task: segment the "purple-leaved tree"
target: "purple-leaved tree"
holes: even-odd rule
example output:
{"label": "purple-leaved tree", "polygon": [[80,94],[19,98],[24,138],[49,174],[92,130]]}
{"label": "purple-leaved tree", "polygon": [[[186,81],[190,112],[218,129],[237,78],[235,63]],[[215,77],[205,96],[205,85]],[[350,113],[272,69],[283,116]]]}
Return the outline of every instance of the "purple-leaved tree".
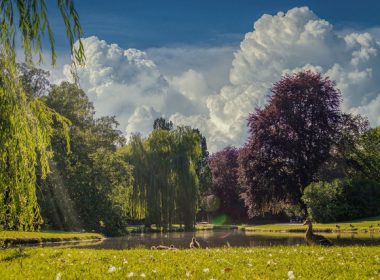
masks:
{"label": "purple-leaved tree", "polygon": [[226,148],[209,156],[209,166],[211,171],[212,177],[211,192],[219,198],[220,204],[218,211],[219,214],[225,214],[234,221],[241,220],[247,217],[247,212],[243,201],[240,197],[241,189],[238,180],[238,157],[239,151],[234,147],[226,147]]}
{"label": "purple-leaved tree", "polygon": [[305,206],[300,199],[305,187],[312,182],[321,166],[331,155],[331,150],[342,138],[342,130],[346,127],[345,122],[353,122],[352,117],[341,113],[340,109],[341,93],[335,86],[335,82],[321,76],[321,74],[308,71],[304,71],[294,74],[286,75],[272,87],[270,96],[267,105],[251,114],[248,119],[249,138],[239,155],[239,180],[244,190],[243,196],[250,216],[256,216],[267,212],[278,213],[288,204],[298,204],[305,210]]}

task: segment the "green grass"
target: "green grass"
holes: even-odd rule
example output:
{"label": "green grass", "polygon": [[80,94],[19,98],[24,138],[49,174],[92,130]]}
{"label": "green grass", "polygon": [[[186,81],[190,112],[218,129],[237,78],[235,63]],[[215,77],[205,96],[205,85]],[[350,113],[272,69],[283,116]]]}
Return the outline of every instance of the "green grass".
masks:
{"label": "green grass", "polygon": [[8,244],[19,244],[36,243],[57,242],[70,241],[93,240],[99,240],[104,238],[104,236],[100,234],[94,233],[65,232],[33,232],[11,231],[0,231],[0,242]]}
{"label": "green grass", "polygon": [[61,279],[125,279],[132,276],[138,279],[168,279],[291,279],[292,272],[296,279],[380,279],[380,247],[332,247],[328,248],[318,247],[297,246],[289,247],[234,248],[167,251],[154,251],[143,249],[123,250],[119,251],[113,250],[67,249],[58,248],[18,249],[9,249],[0,251],[0,263],[1,279],[56,279],[59,274]]}
{"label": "green grass", "polygon": [[[196,231],[215,230],[229,230],[238,229],[238,225],[226,225],[206,224],[198,224],[194,227]],[[152,226],[151,229],[147,230],[144,226],[128,226],[127,229],[129,233],[153,232],[160,232],[163,230],[155,226]],[[182,228],[177,224],[173,224],[171,232],[180,232],[184,230],[182,226]]]}
{"label": "green grass", "polygon": [[210,230],[229,230],[238,229],[238,226],[236,225],[225,225],[207,224],[198,224],[195,226],[195,230],[199,231]]}
{"label": "green grass", "polygon": [[[317,224],[319,223],[314,224],[313,227],[314,231],[325,232],[353,232],[351,231],[360,232],[367,232],[371,231],[376,232],[380,232],[380,216],[377,216],[359,220],[335,223]],[[304,232],[307,228],[301,224],[266,224],[264,225],[255,225],[257,226],[245,225],[239,226],[240,229],[248,231],[267,232]],[[354,229],[350,228],[350,224],[354,225]],[[340,225],[340,230],[335,226]],[[373,228],[369,229],[372,224]]]}

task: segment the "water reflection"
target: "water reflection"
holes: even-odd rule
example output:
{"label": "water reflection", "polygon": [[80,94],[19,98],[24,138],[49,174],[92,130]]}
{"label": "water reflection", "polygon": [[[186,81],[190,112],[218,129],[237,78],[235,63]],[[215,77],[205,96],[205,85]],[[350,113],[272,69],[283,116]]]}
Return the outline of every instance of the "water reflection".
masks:
{"label": "water reflection", "polygon": [[[99,243],[93,244],[85,244],[82,246],[86,248],[103,249],[126,249],[139,247],[142,248],[149,248],[160,244],[168,246],[172,244],[178,248],[188,248],[192,237],[195,235],[203,248],[223,247],[227,246],[236,247],[243,247],[277,246],[281,245],[286,246],[293,246],[299,244],[305,244],[304,234],[300,233],[253,233],[236,230],[232,231],[208,231],[192,233],[160,233],[138,234],[133,234],[123,237],[119,237],[106,239]],[[358,234],[325,234],[323,235],[332,240],[334,244],[343,246],[354,245],[380,245],[380,234]]]}

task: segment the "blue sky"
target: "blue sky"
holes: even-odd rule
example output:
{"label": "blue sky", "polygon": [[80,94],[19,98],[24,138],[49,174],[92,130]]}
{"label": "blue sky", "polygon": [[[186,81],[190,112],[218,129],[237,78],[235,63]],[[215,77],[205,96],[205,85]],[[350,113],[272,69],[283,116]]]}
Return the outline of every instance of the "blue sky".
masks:
{"label": "blue sky", "polygon": [[[328,1],[314,0],[305,1],[297,0],[168,0],[139,0],[135,1],[125,0],[114,0],[110,1],[98,0],[84,1],[75,1],[86,36],[95,35],[107,41],[116,43],[125,48],[132,47],[142,49],[154,47],[189,45],[225,45],[238,44],[245,33],[252,29],[252,24],[264,13],[274,14],[280,11],[286,11],[293,7],[306,6],[310,7],[318,16],[327,20],[337,28],[362,29],[380,25],[380,18],[378,14],[380,7],[380,1],[374,0],[332,0]],[[62,27],[60,18],[53,14],[52,21],[56,28],[61,29]],[[57,36],[58,47],[63,47],[63,38]]]}
{"label": "blue sky", "polygon": [[[247,139],[247,116],[257,108],[264,105],[273,84],[285,74],[305,70],[317,71],[335,81],[342,94],[342,111],[367,116],[372,126],[380,125],[380,19],[378,15],[380,0],[345,1],[341,0],[286,1],[276,0],[217,0],[159,1],[155,0],[115,1],[82,1],[75,1],[85,34],[83,39],[86,57],[86,67],[77,69],[81,86],[94,104],[98,116],[115,115],[120,124],[120,128],[127,136],[137,132],[148,136],[155,118],[164,117],[179,125],[188,125],[198,128],[207,138],[210,150],[215,151],[229,145],[242,145]],[[58,65],[52,72],[52,82],[71,78],[68,69],[69,54],[60,17],[56,10],[50,9],[51,22],[55,31],[58,53]]]}

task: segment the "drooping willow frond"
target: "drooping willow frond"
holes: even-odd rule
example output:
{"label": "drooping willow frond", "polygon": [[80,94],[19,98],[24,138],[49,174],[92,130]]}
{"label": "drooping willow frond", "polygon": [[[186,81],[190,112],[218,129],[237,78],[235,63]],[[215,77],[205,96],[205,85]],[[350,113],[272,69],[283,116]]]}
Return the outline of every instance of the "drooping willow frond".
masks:
{"label": "drooping willow frond", "polygon": [[[41,63],[43,59],[42,52],[42,38],[47,32],[51,51],[52,64],[56,63],[56,53],[54,43],[54,37],[52,29],[47,16],[48,13],[45,0],[0,0],[0,26],[1,30],[0,37],[0,48],[3,56],[8,59],[15,60],[16,43],[19,36],[21,43],[21,47],[23,48],[26,62],[32,65],[34,56],[38,56],[38,62]],[[73,0],[57,0],[57,6],[63,19],[66,29],[66,34],[72,54],[74,64],[83,64],[85,60],[83,45],[81,41],[81,37],[83,33],[79,20],[78,14],[75,8]],[[78,40],[78,45],[74,49],[74,43]]]}
{"label": "drooping willow frond", "polygon": [[51,138],[54,132],[53,123],[60,123],[68,145],[69,143],[69,131],[70,121],[49,108],[40,98],[31,99],[27,97],[21,84],[17,77],[16,70],[12,63],[0,59],[0,229],[21,230],[34,230],[42,223],[36,193],[37,169],[43,179],[50,170],[49,161],[52,156]]}
{"label": "drooping willow frond", "polygon": [[[49,171],[49,161],[52,156],[51,140],[54,132],[54,123],[59,123],[63,129],[68,144],[69,121],[51,109],[39,98],[28,98],[24,88],[17,74],[16,59],[16,42],[21,42],[27,64],[33,64],[34,57],[38,55],[38,61],[42,63],[42,38],[46,32],[48,35],[52,57],[52,64],[56,63],[53,32],[48,20],[45,0],[0,0],[0,118],[0,229],[25,230],[34,230],[43,222],[39,210],[36,193],[37,171],[41,173],[43,179]],[[81,40],[82,33],[77,12],[74,7],[73,0],[57,0],[57,5],[63,18],[73,58],[73,65],[84,63],[84,52]],[[77,47],[73,49],[75,40],[79,40]]]}

